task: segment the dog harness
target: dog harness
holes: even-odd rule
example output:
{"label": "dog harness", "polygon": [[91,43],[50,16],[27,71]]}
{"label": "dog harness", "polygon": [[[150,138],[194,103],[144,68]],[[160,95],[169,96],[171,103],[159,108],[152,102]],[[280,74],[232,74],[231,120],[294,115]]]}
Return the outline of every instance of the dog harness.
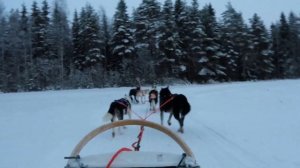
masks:
{"label": "dog harness", "polygon": [[114,101],[125,107],[126,108],[129,106],[129,102],[124,98],[117,100]]}

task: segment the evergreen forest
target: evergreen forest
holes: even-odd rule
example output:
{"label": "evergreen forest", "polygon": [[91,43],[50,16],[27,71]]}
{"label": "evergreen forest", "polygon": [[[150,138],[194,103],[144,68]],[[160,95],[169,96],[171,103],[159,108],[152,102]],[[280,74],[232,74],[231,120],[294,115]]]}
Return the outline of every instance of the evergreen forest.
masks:
{"label": "evergreen forest", "polygon": [[196,0],[188,4],[183,0],[165,0],[163,4],[155,0],[142,0],[140,5],[132,11],[128,11],[125,0],[119,0],[114,16],[110,18],[106,15],[105,10],[96,10],[92,5],[87,4],[80,9],[73,10],[70,17],[67,13],[63,1],[57,0],[50,2],[45,0],[39,4],[34,0],[30,8],[22,5],[17,9],[11,9],[8,13],[4,13],[4,5],[0,3],[0,92],[19,92],[66,89],[112,87],[160,84],[180,83],[178,82],[201,84],[205,83],[285,79],[300,78],[300,16],[292,12],[279,14],[278,21],[267,27],[259,15],[255,13],[248,21],[244,19],[241,12],[237,11],[230,3],[226,4],[226,10],[221,13],[221,17],[217,18],[214,7],[210,4],[202,4]]}

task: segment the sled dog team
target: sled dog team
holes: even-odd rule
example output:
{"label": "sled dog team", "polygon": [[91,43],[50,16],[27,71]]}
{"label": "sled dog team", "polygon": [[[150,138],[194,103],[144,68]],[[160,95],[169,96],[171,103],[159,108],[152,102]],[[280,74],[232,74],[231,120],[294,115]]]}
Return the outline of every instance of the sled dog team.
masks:
{"label": "sled dog team", "polygon": [[[134,88],[129,91],[129,96],[125,95],[125,98],[118,99],[113,101],[110,105],[108,111],[104,116],[104,120],[113,122],[119,120],[124,120],[124,115],[128,115],[128,118],[131,119],[132,111],[132,104],[136,104],[140,102],[145,103],[146,101],[146,97],[148,94],[148,98],[150,107],[150,111],[156,111],[155,107],[158,103],[158,95],[159,97],[159,105],[161,125],[163,125],[164,115],[165,111],[169,113],[169,117],[167,123],[171,126],[171,119],[173,115],[178,122],[180,127],[179,127],[178,131],[182,133],[184,132],[183,128],[184,124],[184,119],[186,115],[191,111],[191,107],[185,95],[181,94],[172,94],[168,87],[164,88],[161,88],[160,92],[157,91],[155,86],[150,90],[143,90],[139,87]],[[112,136],[115,137],[115,132],[113,128]]]}

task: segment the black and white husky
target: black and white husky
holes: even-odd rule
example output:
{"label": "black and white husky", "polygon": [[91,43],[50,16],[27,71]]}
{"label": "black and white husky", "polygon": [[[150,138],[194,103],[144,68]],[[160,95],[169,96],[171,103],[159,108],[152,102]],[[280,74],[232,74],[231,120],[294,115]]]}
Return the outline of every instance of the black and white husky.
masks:
{"label": "black and white husky", "polygon": [[[131,119],[131,105],[128,99],[124,98],[120,98],[122,99],[115,100],[111,103],[108,111],[105,115],[103,119],[105,120],[103,121],[109,121],[113,122],[117,120],[123,120],[125,115],[127,114],[129,119]],[[112,136],[114,137],[115,136],[115,132],[113,128]]]}

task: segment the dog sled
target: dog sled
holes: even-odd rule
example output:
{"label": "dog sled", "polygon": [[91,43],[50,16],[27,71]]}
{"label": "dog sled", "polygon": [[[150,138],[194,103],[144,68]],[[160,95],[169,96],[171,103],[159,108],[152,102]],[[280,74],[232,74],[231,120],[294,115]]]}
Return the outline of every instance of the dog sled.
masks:
{"label": "dog sled", "polygon": [[[69,157],[65,157],[68,161],[65,168],[128,168],[186,168],[200,168],[195,159],[194,155],[191,150],[185,142],[176,134],[167,128],[158,124],[151,122],[143,120],[122,120],[103,125],[95,129],[86,135],[76,146]],[[80,156],[80,152],[88,142],[100,134],[108,130],[113,128],[128,125],[134,125],[144,127],[149,127],[160,131],[166,135],[170,137],[180,146],[183,151],[183,154],[176,154],[163,152],[159,151],[157,152],[133,151],[127,148],[124,148],[115,153],[103,154],[97,154],[85,156]]]}

